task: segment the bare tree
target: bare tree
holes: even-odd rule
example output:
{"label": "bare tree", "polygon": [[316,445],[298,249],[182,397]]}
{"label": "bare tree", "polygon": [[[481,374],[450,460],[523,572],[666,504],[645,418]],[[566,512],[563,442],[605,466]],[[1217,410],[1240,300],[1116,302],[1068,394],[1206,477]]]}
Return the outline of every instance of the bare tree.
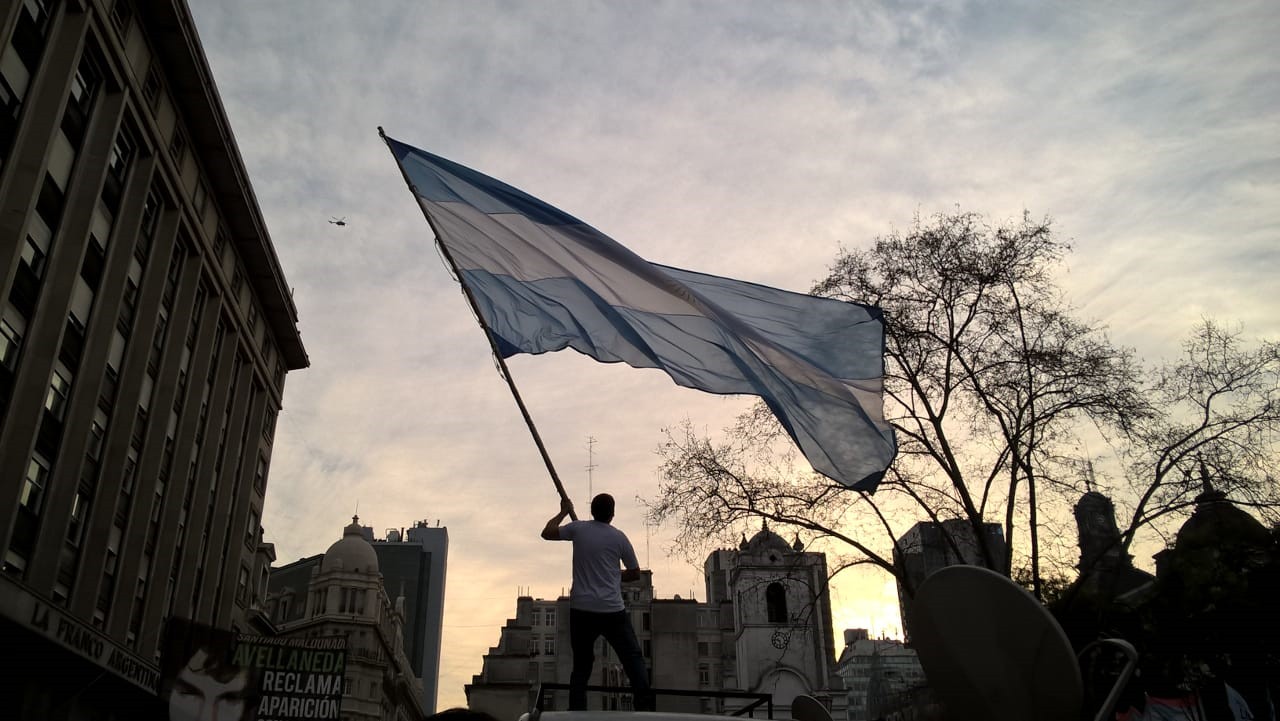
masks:
{"label": "bare tree", "polygon": [[1118,443],[1132,502],[1121,536],[1126,551],[1141,530],[1169,515],[1184,515],[1209,479],[1237,504],[1251,507],[1270,523],[1280,522],[1280,457],[1277,453],[1277,440],[1280,436],[1280,343],[1263,341],[1253,348],[1243,347],[1240,330],[1227,328],[1205,318],[1185,341],[1181,358],[1154,369],[1143,393],[1149,403],[1162,412],[1145,414],[1126,427]]}
{"label": "bare tree", "polygon": [[[850,490],[808,470],[800,470],[767,411],[759,407],[741,417],[721,441],[713,441],[687,425],[667,434],[659,495],[649,503],[651,520],[676,524],[683,544],[724,536],[752,516],[804,530],[846,551],[834,566],[836,572],[853,564],[871,564],[899,576],[892,555],[902,521],[965,519],[980,539],[984,522],[999,518],[1010,551],[995,558],[986,543],[978,543],[984,565],[1009,575],[1019,531],[1027,533],[1026,551],[1033,588],[1041,596],[1041,511],[1080,482],[1074,430],[1084,421],[1127,432],[1151,411],[1139,390],[1140,373],[1129,351],[1114,347],[1100,327],[1075,319],[1052,277],[1067,247],[1053,236],[1049,222],[1029,218],[994,228],[976,214],[959,212],[916,221],[910,232],[878,238],[868,250],[843,250],[814,294],[881,306],[886,316],[885,410],[898,435],[899,455],[874,496]],[[957,538],[947,537],[958,555]]]}

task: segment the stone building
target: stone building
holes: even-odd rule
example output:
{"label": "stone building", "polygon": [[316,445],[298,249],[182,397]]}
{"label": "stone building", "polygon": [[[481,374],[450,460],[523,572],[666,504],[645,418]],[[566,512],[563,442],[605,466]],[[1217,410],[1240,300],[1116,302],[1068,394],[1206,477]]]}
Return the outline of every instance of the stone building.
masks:
{"label": "stone building", "polygon": [[[422,684],[414,675],[404,644],[405,600],[401,595],[393,600],[387,593],[374,547],[366,539],[356,516],[341,537],[323,555],[298,562],[318,561],[303,575],[293,574],[287,565],[270,579],[267,609],[276,624],[278,636],[298,638],[345,636],[348,650],[342,706],[342,721],[414,721],[425,717]],[[304,577],[305,584],[295,582]]]}
{"label": "stone building", "polygon": [[[404,597],[403,641],[413,674],[421,681],[423,691],[422,706],[426,714],[433,714],[436,705],[448,542],[447,529],[439,526],[431,527],[423,520],[406,529],[388,528],[384,539],[375,538],[372,526],[359,526],[359,535],[371,545],[378,559],[378,567],[386,593],[393,598]],[[272,569],[268,583],[269,602],[272,621],[278,623],[302,618],[305,600],[302,594],[319,571],[324,555],[318,554]]]}
{"label": "stone building", "polygon": [[0,565],[0,637],[9,666],[6,718],[138,718],[157,704],[158,660],[165,620],[175,616],[230,630],[254,633],[272,549],[261,542],[260,526],[285,375],[309,363],[297,326],[297,312],[186,3],[181,0],[27,0],[0,3]]}
{"label": "stone building", "polygon": [[[650,671],[651,684],[657,689],[716,692],[731,691],[770,694],[776,719],[789,717],[791,701],[802,692],[824,701],[840,719],[844,715],[845,695],[836,672],[824,554],[804,551],[798,541],[790,544],[766,527],[734,550],[718,550],[709,555],[703,567],[707,600],[654,597],[651,573],[645,570],[640,580],[623,585],[624,598]],[[523,596],[517,599],[516,614],[501,630],[499,641],[484,657],[481,671],[466,688],[469,706],[503,718],[514,718],[531,707],[538,683],[567,684],[572,664],[568,628],[569,599],[544,600]],[[692,696],[658,696],[659,711],[697,713],[732,713],[750,702],[744,699]],[[598,643],[591,685],[625,686],[625,671],[602,639]],[[593,709],[630,709],[630,694],[590,692],[587,705]],[[568,692],[554,691],[550,708],[565,709]]]}

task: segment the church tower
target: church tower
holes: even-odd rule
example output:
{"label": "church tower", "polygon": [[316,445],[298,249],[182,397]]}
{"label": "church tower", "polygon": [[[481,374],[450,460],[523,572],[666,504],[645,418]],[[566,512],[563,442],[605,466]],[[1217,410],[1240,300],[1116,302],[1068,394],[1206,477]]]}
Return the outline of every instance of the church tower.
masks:
{"label": "church tower", "polygon": [[[707,561],[719,568],[707,570],[708,600],[727,596],[733,601],[737,682],[744,690],[773,694],[776,717],[787,718],[792,700],[799,694],[813,695],[829,705],[833,699],[830,689],[840,687],[835,674],[835,654],[825,554],[805,551],[798,538],[790,544],[766,525],[749,540],[744,538],[737,551],[720,551]],[[835,694],[839,703],[844,694]]]}

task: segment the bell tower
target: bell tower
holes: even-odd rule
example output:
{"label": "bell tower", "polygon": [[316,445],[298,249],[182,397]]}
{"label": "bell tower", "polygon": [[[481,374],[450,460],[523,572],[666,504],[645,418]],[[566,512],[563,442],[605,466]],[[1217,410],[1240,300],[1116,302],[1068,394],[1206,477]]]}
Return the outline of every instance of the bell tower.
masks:
{"label": "bell tower", "polygon": [[793,699],[800,694],[829,698],[835,674],[834,642],[824,554],[805,551],[798,538],[790,544],[766,525],[750,539],[744,539],[736,552],[717,552],[727,567],[725,577],[727,594],[733,602],[738,683],[749,691],[773,694],[776,714],[786,717]]}

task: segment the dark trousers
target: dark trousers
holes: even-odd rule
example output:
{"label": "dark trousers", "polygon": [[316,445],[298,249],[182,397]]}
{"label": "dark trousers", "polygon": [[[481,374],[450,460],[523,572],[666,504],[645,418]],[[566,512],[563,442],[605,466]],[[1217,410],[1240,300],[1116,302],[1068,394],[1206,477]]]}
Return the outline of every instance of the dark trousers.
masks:
{"label": "dark trousers", "polygon": [[586,689],[593,666],[595,640],[602,635],[612,648],[622,664],[627,675],[635,700],[635,708],[640,711],[653,710],[654,701],[642,652],[633,628],[626,612],[598,613],[574,609],[570,609],[570,639],[573,656],[573,664],[570,679],[569,710],[587,710]]}

